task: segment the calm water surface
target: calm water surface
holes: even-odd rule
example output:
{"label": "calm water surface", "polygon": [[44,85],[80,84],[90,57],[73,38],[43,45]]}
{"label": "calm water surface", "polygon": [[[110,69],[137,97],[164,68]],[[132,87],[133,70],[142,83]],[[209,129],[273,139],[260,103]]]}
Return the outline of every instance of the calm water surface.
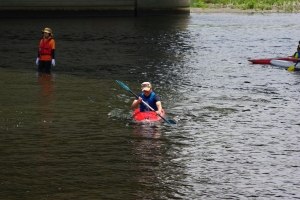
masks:
{"label": "calm water surface", "polygon": [[[267,65],[252,65],[247,59],[293,55],[299,40],[298,14],[192,14],[188,16],[167,17],[54,19],[0,19],[0,86],[0,199],[300,199],[300,129],[299,109],[300,72],[288,72],[281,68]],[[132,121],[130,105],[134,97],[118,85],[115,80],[121,80],[135,92],[140,92],[139,86],[142,81],[150,81],[161,98],[168,119],[175,119],[178,124],[154,123],[138,124]],[[56,66],[49,76],[37,76],[35,62],[41,31],[44,27],[52,28],[56,42]]]}

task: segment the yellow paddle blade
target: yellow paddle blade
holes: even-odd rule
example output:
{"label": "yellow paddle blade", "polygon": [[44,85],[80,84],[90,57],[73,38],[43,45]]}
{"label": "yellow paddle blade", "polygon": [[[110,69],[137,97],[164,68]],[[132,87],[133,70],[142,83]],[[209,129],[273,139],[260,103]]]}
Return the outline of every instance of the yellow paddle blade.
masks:
{"label": "yellow paddle blade", "polygon": [[294,71],[295,70],[295,66],[294,65],[289,67],[288,66],[287,71]]}

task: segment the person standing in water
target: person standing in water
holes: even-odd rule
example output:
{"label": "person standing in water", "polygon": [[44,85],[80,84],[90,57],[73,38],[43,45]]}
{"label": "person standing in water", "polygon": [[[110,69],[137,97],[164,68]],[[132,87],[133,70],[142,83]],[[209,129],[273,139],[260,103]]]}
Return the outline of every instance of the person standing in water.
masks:
{"label": "person standing in water", "polygon": [[157,114],[162,114],[162,105],[159,96],[152,91],[152,84],[151,86],[150,82],[143,82],[141,85],[142,92],[137,99],[134,100],[131,107],[134,109],[138,107],[139,104],[140,106],[140,112],[151,111],[142,101],[146,102],[149,106],[153,108]]}
{"label": "person standing in water", "polygon": [[42,29],[43,37],[40,42],[38,51],[38,55],[36,61],[37,66],[38,64],[38,72],[42,72],[49,73],[51,72],[51,65],[54,66],[55,66],[55,42],[53,38],[53,34],[51,29],[49,28],[45,28],[43,31]]}

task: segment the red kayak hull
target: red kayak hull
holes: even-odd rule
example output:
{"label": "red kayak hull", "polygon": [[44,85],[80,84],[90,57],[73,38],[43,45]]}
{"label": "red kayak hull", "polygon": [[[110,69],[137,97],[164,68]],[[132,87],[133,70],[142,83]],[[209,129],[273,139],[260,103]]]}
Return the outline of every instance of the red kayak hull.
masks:
{"label": "red kayak hull", "polygon": [[[132,115],[132,118],[136,121],[158,121],[162,120],[162,118],[156,114],[156,113],[152,111],[144,112],[140,112],[140,109],[139,108],[135,110],[134,111]],[[166,111],[162,110],[161,116],[164,117],[165,113],[165,112]]]}
{"label": "red kayak hull", "polygon": [[270,58],[254,59],[249,59],[248,61],[253,63],[254,64],[271,64],[270,61],[273,60],[283,60],[295,62],[297,61],[297,59],[292,57],[279,57],[277,58]]}

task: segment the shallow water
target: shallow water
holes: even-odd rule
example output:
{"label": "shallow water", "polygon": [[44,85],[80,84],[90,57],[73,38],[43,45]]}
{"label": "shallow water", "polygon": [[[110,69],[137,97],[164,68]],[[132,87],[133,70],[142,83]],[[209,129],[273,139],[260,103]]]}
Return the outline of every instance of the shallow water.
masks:
{"label": "shallow water", "polygon": [[[293,55],[299,39],[296,31],[299,27],[297,14],[193,14],[189,16],[166,17],[54,19],[47,19],[47,25],[43,19],[0,19],[0,50],[1,54],[0,69],[0,154],[2,158],[0,164],[0,199],[198,199],[300,199],[299,105],[300,72],[288,72],[284,69],[267,65],[254,65],[248,62],[248,58],[262,58]],[[135,92],[139,93],[139,84],[144,81],[150,81],[161,98],[168,119],[176,120],[177,124],[154,123],[136,124],[130,118],[133,96],[117,84],[115,80],[121,80]],[[44,25],[52,28],[56,42],[56,66],[50,76],[37,76],[35,62],[37,46]]]}

